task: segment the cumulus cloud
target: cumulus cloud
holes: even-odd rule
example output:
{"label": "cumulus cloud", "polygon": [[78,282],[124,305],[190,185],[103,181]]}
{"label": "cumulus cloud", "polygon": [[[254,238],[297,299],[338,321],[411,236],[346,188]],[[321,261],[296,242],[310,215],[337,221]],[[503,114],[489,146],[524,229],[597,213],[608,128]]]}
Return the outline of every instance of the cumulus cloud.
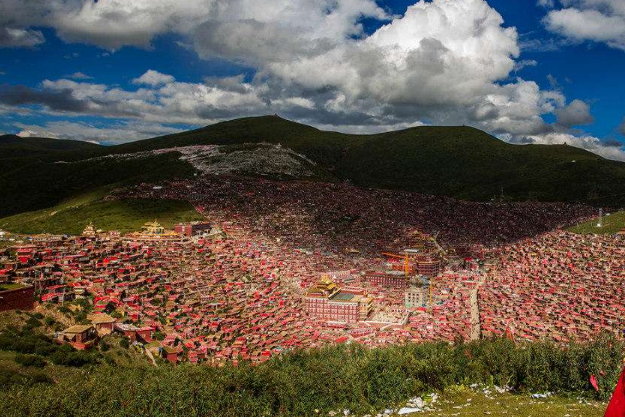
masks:
{"label": "cumulus cloud", "polygon": [[555,110],[554,112],[557,117],[557,121],[559,125],[567,127],[590,124],[594,122],[594,118],[590,113],[590,105],[584,102],[576,99],[566,106]]}
{"label": "cumulus cloud", "polygon": [[537,144],[560,145],[565,144],[587,150],[608,159],[625,161],[624,153],[622,147],[617,147],[603,142],[598,138],[588,135],[577,136],[567,133],[555,132],[537,136],[529,136],[533,143]]}
{"label": "cumulus cloud", "polygon": [[78,114],[91,114],[114,118],[120,117],[157,122],[195,124],[205,124],[231,117],[235,117],[247,114],[259,114],[271,110],[269,103],[259,97],[262,88],[243,82],[229,89],[225,83],[187,83],[177,82],[170,76],[161,73],[156,79],[149,78],[147,86],[133,91],[89,82],[78,82],[66,79],[54,80],[44,80],[38,90],[28,91],[29,95],[15,94],[11,88],[6,89],[13,94],[6,94],[10,99],[5,99],[0,88],[0,103],[19,105],[24,104],[40,104],[52,110],[59,110],[59,106],[51,103],[49,97],[62,96],[70,102],[82,104],[66,110]]}
{"label": "cumulus cloud", "polygon": [[81,72],[76,72],[72,74],[67,77],[70,78],[78,80],[82,80],[93,79],[93,77],[87,75]]}
{"label": "cumulus cloud", "polygon": [[68,89],[50,90],[43,89],[39,90],[20,85],[12,86],[3,84],[0,88],[0,104],[12,106],[30,105],[34,104],[42,105],[51,110],[74,112],[85,112],[88,108],[88,104],[81,100],[76,99]]}
{"label": "cumulus cloud", "polygon": [[40,31],[28,29],[4,27],[0,27],[0,48],[8,48],[33,47],[44,42],[44,36]]}
{"label": "cumulus cloud", "polygon": [[146,85],[155,86],[172,83],[175,80],[173,76],[161,73],[157,71],[153,70],[149,70],[138,78],[133,79],[133,84],[141,84]]}
{"label": "cumulus cloud", "polygon": [[[0,28],[12,25],[18,30],[33,26],[52,26],[61,38],[69,42],[90,43],[113,51],[127,45],[149,48],[154,37],[166,33],[187,34],[206,22],[212,22],[216,25],[239,20],[255,21],[265,25],[268,30],[264,35],[279,31],[279,26],[300,27],[307,33],[316,32],[316,38],[337,38],[347,36],[358,36],[362,34],[362,26],[356,22],[360,17],[387,18],[386,12],[377,5],[374,0],[292,0],[288,2],[281,0],[116,0],[48,0],[44,2],[36,0],[0,0]],[[252,43],[257,38],[249,38],[246,43]]]}
{"label": "cumulus cloud", "polygon": [[[172,76],[151,69],[134,79],[135,90],[89,82],[84,78],[44,80],[39,88],[27,90],[26,98],[18,99],[8,86],[4,95],[0,90],[0,105],[23,108],[38,103],[48,111],[157,122],[202,125],[237,116],[276,113],[318,126],[347,131],[367,132],[422,124],[470,124],[511,140],[549,141],[569,135],[571,143],[588,149],[603,146],[568,128],[593,121],[586,103],[578,100],[568,101],[556,84],[544,91],[535,82],[510,75],[538,62],[520,59],[522,48],[531,48],[526,41],[520,41],[515,28],[506,26],[501,15],[484,0],[436,0],[415,2],[402,16],[391,16],[372,0],[226,0],[50,0],[44,3],[26,0],[21,8],[17,0],[0,0],[0,5],[13,4],[10,18],[0,17],[0,26],[28,30],[37,25],[53,27],[61,38],[69,42],[91,43],[113,51],[127,45],[149,48],[154,37],[168,32],[180,35],[182,44],[207,60],[217,57],[255,68],[255,77],[248,81],[242,77],[206,78],[203,83],[181,83]],[[612,17],[618,16],[617,0],[562,0],[562,10],[584,7]],[[361,18],[375,18],[384,24],[372,34],[364,34]],[[558,122],[547,125],[542,116],[555,113]],[[75,104],[64,109],[57,103],[62,97]],[[549,1],[541,2],[546,7],[554,7]]]}
{"label": "cumulus cloud", "polygon": [[[587,40],[605,43],[611,47],[625,50],[625,3],[621,0],[561,0],[558,8],[549,11],[544,20],[547,29],[574,41],[582,41]],[[549,4],[544,4],[550,7],[555,7],[554,1]]]}
{"label": "cumulus cloud", "polygon": [[50,21],[46,22],[45,19],[49,12],[52,4],[57,3],[56,0],[48,2],[41,2],[37,0],[0,0],[0,48],[7,47],[19,48],[22,47],[30,48],[45,42],[43,34],[38,30],[31,28],[34,26],[50,26]]}

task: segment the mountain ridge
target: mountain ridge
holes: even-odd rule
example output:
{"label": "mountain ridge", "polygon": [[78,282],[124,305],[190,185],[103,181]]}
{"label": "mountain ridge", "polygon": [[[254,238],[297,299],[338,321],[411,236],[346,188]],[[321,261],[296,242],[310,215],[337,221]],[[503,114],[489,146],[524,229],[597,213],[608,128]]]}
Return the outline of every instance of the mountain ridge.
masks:
{"label": "mountain ridge", "polygon": [[0,217],[53,206],[63,200],[98,187],[114,184],[123,186],[142,182],[191,177],[199,173],[174,150],[135,160],[108,158],[88,163],[89,158],[198,145],[220,145],[225,149],[244,147],[249,151],[263,144],[280,145],[309,158],[325,173],[318,180],[348,181],[357,186],[392,189],[447,196],[468,200],[485,201],[495,198],[516,201],[536,200],[573,202],[616,207],[625,205],[625,163],[605,159],[586,150],[564,145],[518,145],[510,144],[476,128],[465,126],[423,126],[375,134],[349,134],[322,130],[273,115],[235,119],[192,130],[114,146],[81,145],[73,141],[63,144],[64,150],[57,149],[61,140],[40,138],[0,139],[0,186],[7,196],[0,205]]}

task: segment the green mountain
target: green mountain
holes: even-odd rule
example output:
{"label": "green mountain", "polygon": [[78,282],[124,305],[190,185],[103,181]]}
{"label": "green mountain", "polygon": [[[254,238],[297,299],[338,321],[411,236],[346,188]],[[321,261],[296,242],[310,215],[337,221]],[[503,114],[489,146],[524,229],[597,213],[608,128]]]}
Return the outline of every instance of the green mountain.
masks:
{"label": "green mountain", "polygon": [[[51,207],[68,198],[107,185],[119,185],[177,177],[191,177],[196,170],[189,163],[179,159],[180,153],[144,154],[139,158],[118,157],[124,154],[195,145],[230,145],[230,151],[238,150],[241,144],[279,144],[311,160],[317,167],[313,179],[350,181],[359,186],[407,190],[474,200],[487,200],[502,194],[510,200],[572,201],[600,205],[625,206],[625,163],[607,160],[585,150],[564,145],[511,145],[472,127],[419,127],[372,135],[354,135],[323,131],[274,116],[262,116],[229,121],[186,132],[109,147],[80,143],[30,138],[24,143],[19,143],[23,138],[0,140],[0,186],[4,197],[0,203],[0,216]],[[16,149],[22,149],[24,157],[20,158]],[[88,159],[108,155],[108,158]]]}
{"label": "green mountain", "polygon": [[6,173],[9,171],[40,161],[54,162],[55,160],[62,159],[64,155],[72,154],[78,151],[96,151],[103,146],[82,141],[68,140],[62,140],[34,137],[19,137],[15,135],[0,135],[0,173]]}
{"label": "green mountain", "polygon": [[30,156],[37,153],[45,153],[49,151],[57,151],[61,152],[87,150],[95,150],[103,147],[100,145],[82,141],[70,140],[64,140],[36,137],[21,137],[14,135],[0,135],[0,149],[3,159],[9,153],[14,156],[19,157]]}
{"label": "green mountain", "polygon": [[469,127],[436,127],[426,126],[372,135],[354,135],[323,131],[274,116],[265,116],[232,120],[191,131],[117,146],[114,152],[127,152],[202,144],[257,143],[261,142],[278,143],[306,156],[324,166],[338,178],[363,186],[408,190],[431,194],[441,194],[465,199],[484,200],[501,195],[502,187],[505,196],[513,200],[575,201],[602,204],[622,205],[625,200],[625,163],[608,160],[585,150],[565,145],[514,145],[506,143],[480,130]]}

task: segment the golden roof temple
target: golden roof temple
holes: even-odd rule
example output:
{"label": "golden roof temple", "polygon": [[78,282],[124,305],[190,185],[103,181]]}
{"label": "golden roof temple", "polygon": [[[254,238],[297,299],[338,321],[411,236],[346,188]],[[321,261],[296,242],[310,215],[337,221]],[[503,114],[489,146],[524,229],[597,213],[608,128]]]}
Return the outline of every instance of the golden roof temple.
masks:
{"label": "golden roof temple", "polygon": [[87,237],[95,237],[96,235],[96,231],[94,227],[92,222],[90,222],[85,228],[82,233],[82,236]]}

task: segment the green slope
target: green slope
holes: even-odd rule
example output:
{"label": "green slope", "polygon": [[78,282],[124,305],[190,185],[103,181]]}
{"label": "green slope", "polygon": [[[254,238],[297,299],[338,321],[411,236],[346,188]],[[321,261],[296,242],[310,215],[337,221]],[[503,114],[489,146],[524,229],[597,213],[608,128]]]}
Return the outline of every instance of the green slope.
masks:
{"label": "green slope", "polygon": [[[324,131],[274,116],[262,116],[229,121],[186,132],[110,147],[88,147],[64,151],[61,158],[57,150],[44,152],[35,160],[31,156],[20,162],[13,154],[8,157],[0,152],[0,187],[5,197],[0,203],[0,216],[53,206],[64,199],[100,186],[122,182],[129,183],[192,175],[193,169],[173,153],[128,161],[102,160],[96,163],[79,161],[89,157],[201,144],[279,143],[315,161],[323,171],[340,180],[349,180],[360,186],[409,190],[476,200],[487,200],[502,193],[511,200],[575,201],[596,205],[625,206],[625,163],[607,160],[587,151],[569,146],[511,145],[472,127],[421,127],[372,135],[353,135]],[[54,164],[61,159],[72,164]]]}
{"label": "green slope", "polygon": [[156,156],[127,160],[119,160],[112,158],[94,161],[89,160],[67,163],[60,163],[41,161],[32,161],[26,164],[0,174],[0,189],[3,197],[0,201],[0,217],[54,206],[64,200],[107,185],[116,184],[120,185],[154,181],[170,178],[185,178],[193,175],[194,169],[187,163],[179,160],[176,152]]}
{"label": "green slope", "polygon": [[0,176],[16,169],[36,163],[52,162],[69,158],[73,158],[84,153],[87,154],[100,152],[103,147],[99,145],[81,141],[28,137],[24,138],[13,135],[2,135],[0,138]]}
{"label": "green slope", "polygon": [[279,143],[307,156],[343,179],[348,179],[361,186],[403,189],[432,194],[440,194],[469,199],[484,200],[500,195],[502,187],[505,196],[513,200],[577,201],[600,205],[625,205],[625,163],[608,160],[582,149],[564,145],[514,145],[506,143],[486,133],[472,127],[419,127],[398,131],[372,135],[352,135],[323,131],[274,116],[264,116],[223,122],[200,129],[113,147],[110,152],[126,152],[200,144],[223,144],[253,142]]}
{"label": "green slope", "polygon": [[614,234],[621,230],[625,229],[625,211],[619,211],[603,217],[601,228],[597,227],[598,221],[598,217],[591,220],[566,229],[574,233],[585,234]]}
{"label": "green slope", "polygon": [[26,137],[21,137],[14,135],[0,135],[0,150],[4,156],[10,153],[20,157],[25,156],[25,153],[31,153],[51,151],[57,151],[61,152],[68,151],[92,151],[103,147],[100,145],[82,141],[70,140],[63,140],[46,138]]}
{"label": "green slope", "polygon": [[140,230],[144,223],[156,219],[166,228],[172,228],[176,223],[204,219],[187,201],[171,200],[139,199],[106,201],[102,199],[107,193],[108,189],[104,188],[66,201],[51,208],[23,213],[0,219],[0,228],[16,233],[31,234],[46,233],[79,235],[91,221],[95,227],[106,231],[117,230],[123,233]]}

